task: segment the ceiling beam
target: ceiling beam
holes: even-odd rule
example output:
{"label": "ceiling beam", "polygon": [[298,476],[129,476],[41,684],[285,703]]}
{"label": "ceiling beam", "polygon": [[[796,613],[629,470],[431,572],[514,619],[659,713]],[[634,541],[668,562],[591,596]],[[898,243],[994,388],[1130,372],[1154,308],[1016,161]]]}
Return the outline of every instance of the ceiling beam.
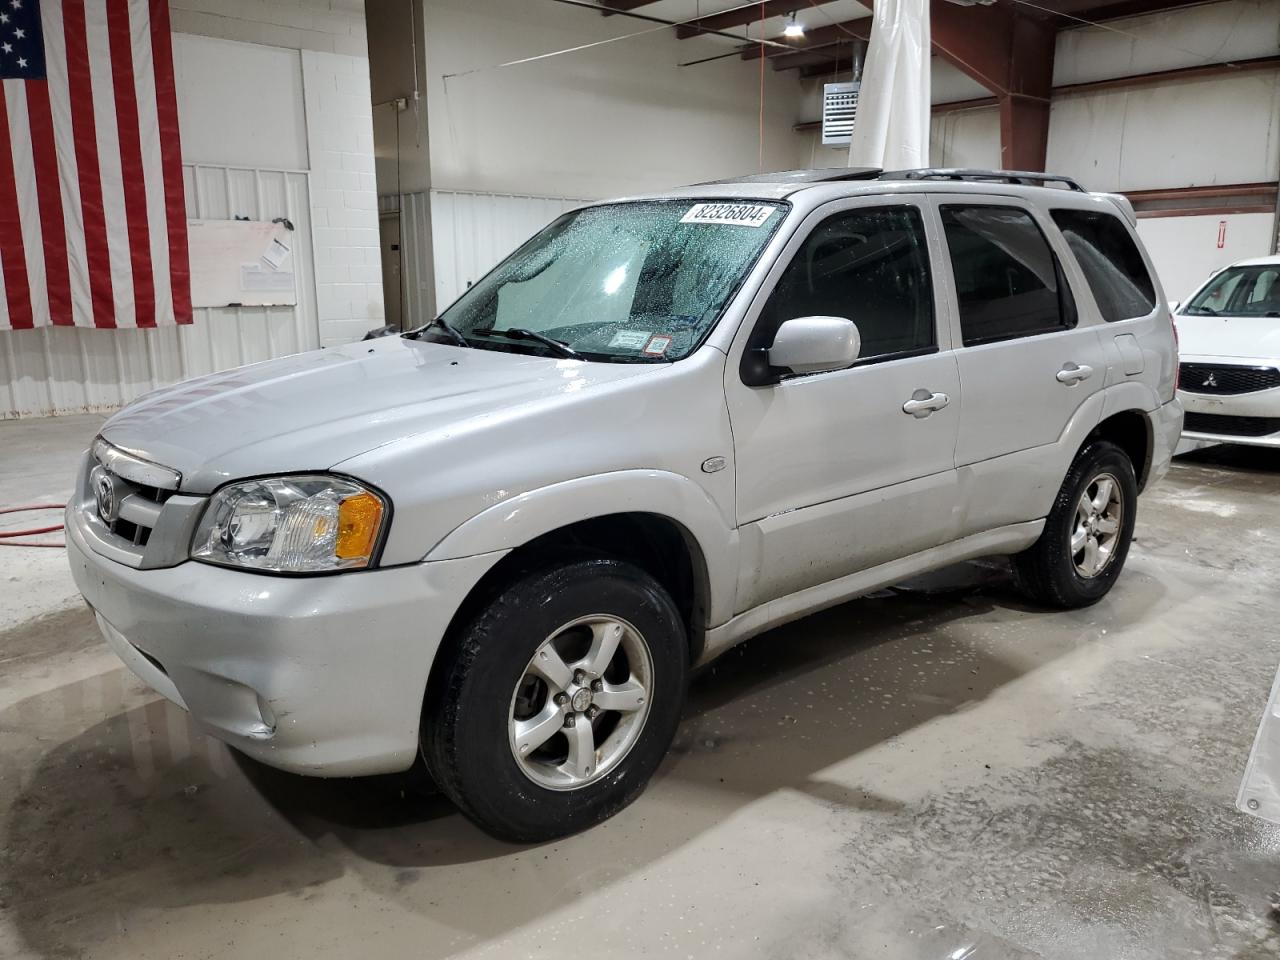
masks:
{"label": "ceiling beam", "polygon": [[601,13],[605,16],[609,16],[617,12],[625,12],[656,2],[656,0],[599,0],[599,4],[601,8]]}
{"label": "ceiling beam", "polygon": [[[1280,71],[1280,55],[1276,55],[1123,76],[1088,82],[1055,86],[1050,93],[1053,98],[1142,87],[1178,81],[1212,79],[1220,77],[1239,76],[1266,70]],[[999,105],[999,98],[992,96],[932,104],[933,113],[943,113],[976,108],[987,108]],[[824,67],[801,68],[800,76],[819,76],[830,73],[834,69],[848,70],[851,63],[847,57]],[[1244,189],[1252,190],[1265,184],[1246,184],[1225,188],[1214,186],[1194,189],[1213,191]],[[817,121],[796,124],[797,131],[818,125]]]}
{"label": "ceiling beam", "polygon": [[[769,39],[781,46],[765,47],[765,55],[769,57],[786,54],[789,47],[792,52],[807,51],[856,39],[869,40],[872,18],[867,17],[808,30],[803,38],[790,39],[781,36]],[[761,54],[761,44],[757,43],[744,44],[740,49],[741,55],[744,60],[758,59]]]}
{"label": "ceiling beam", "polygon": [[[681,22],[634,11],[616,8],[611,12],[616,15],[644,22],[660,24],[669,27],[676,27]],[[603,9],[596,0],[552,0],[558,3],[578,8],[599,11]],[[703,32],[709,35],[719,36],[734,40],[742,39],[739,35],[725,32],[705,30]],[[764,45],[777,47],[785,53],[789,49],[766,39]],[[724,56],[731,56],[735,54],[731,51]],[[718,56],[704,59],[719,59]]]}
{"label": "ceiling beam", "polygon": [[[798,76],[802,78],[830,78],[830,82],[837,82],[834,76],[843,73],[851,73],[853,66],[852,60],[848,55],[844,55],[838,59],[834,59],[797,68]],[[846,81],[853,79],[851,75],[839,79]],[[798,56],[803,54],[794,54]]]}
{"label": "ceiling beam", "polygon": [[1058,86],[1052,89],[1054,96],[1100,92],[1168,82],[1209,79],[1228,76],[1241,76],[1253,72],[1280,69],[1280,55],[1200,65]]}
{"label": "ceiling beam", "polygon": [[[1098,21],[1153,14],[1190,6],[1222,2],[1226,0],[1053,0],[1047,3],[1042,0],[1036,0],[1039,10],[1035,11],[1051,18],[1059,27],[1081,26],[1080,20]],[[1013,6],[1024,6],[1015,2]]]}
{"label": "ceiling beam", "polygon": [[[932,44],[934,51],[997,95],[1029,93],[1025,88],[1030,81],[1027,77],[1015,77],[1012,56],[1016,41],[1020,49],[1032,45],[1043,49],[1046,37],[1052,38],[1053,27],[1040,21],[1020,14],[1003,5],[963,7],[943,0],[930,0]],[[873,17],[868,17],[810,30],[805,37],[792,40],[782,37],[771,38],[777,46],[763,48],[763,55],[770,58],[789,56],[787,48],[797,53],[818,50],[856,39],[869,40]],[[761,43],[740,46],[742,59],[758,59],[762,54]],[[1024,56],[1017,67],[1044,67],[1043,62]],[[812,61],[791,61],[797,68],[812,66]],[[1038,74],[1033,82],[1036,87],[1046,86]]]}
{"label": "ceiling beam", "polygon": [[774,71],[814,67],[824,68],[818,72],[828,72],[838,63],[843,69],[847,69],[851,61],[849,46],[832,46],[814,50],[783,54],[768,59]]}
{"label": "ceiling beam", "polygon": [[705,30],[724,30],[760,22],[764,18],[788,15],[793,12],[800,12],[811,7],[832,2],[832,0],[792,0],[763,0],[763,2],[718,13],[705,16],[677,27],[677,36],[682,39],[690,38],[698,35]]}
{"label": "ceiling beam", "polygon": [[1178,201],[1194,199],[1238,199],[1244,197],[1254,197],[1267,201],[1275,199],[1278,185],[1274,182],[1255,182],[1223,185],[1206,185],[1178,188],[1166,188],[1124,191],[1125,195],[1134,203],[1165,201]]}

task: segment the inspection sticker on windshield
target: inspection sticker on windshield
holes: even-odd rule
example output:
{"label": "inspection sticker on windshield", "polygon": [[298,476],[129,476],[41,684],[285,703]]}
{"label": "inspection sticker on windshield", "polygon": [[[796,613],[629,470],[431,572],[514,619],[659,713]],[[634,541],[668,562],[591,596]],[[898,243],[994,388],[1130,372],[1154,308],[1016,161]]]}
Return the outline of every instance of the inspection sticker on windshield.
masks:
{"label": "inspection sticker on windshield", "polygon": [[656,334],[651,337],[645,345],[642,353],[647,356],[663,356],[670,345],[673,338],[667,335]]}
{"label": "inspection sticker on windshield", "polygon": [[639,349],[643,347],[650,341],[651,331],[619,330],[613,336],[607,345],[612,348]]}
{"label": "inspection sticker on windshield", "polygon": [[722,203],[702,203],[694,205],[681,219],[681,223],[715,224],[760,227],[777,208],[769,205]]}

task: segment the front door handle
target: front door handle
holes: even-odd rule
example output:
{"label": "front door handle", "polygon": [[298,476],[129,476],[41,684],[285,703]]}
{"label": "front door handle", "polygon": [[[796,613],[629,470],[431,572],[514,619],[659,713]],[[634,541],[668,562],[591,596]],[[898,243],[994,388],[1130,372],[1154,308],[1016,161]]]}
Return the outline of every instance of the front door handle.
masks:
{"label": "front door handle", "polygon": [[1078,365],[1069,361],[1056,375],[1056,379],[1061,383],[1069,386],[1088,379],[1093,373],[1093,368],[1087,365]]}
{"label": "front door handle", "polygon": [[919,419],[926,418],[934,412],[947,406],[950,401],[948,396],[943,393],[932,393],[924,389],[918,389],[913,393],[912,397],[902,405],[903,412]]}

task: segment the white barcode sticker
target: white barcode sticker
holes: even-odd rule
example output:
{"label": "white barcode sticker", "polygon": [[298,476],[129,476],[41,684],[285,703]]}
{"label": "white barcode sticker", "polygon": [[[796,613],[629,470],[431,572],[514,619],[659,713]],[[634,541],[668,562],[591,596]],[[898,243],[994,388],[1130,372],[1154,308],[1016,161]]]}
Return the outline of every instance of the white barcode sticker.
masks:
{"label": "white barcode sticker", "polygon": [[682,223],[733,225],[745,226],[759,228],[777,208],[769,205],[718,202],[695,204],[681,219]]}
{"label": "white barcode sticker", "polygon": [[613,348],[640,349],[648,342],[651,336],[651,331],[618,330],[607,345]]}

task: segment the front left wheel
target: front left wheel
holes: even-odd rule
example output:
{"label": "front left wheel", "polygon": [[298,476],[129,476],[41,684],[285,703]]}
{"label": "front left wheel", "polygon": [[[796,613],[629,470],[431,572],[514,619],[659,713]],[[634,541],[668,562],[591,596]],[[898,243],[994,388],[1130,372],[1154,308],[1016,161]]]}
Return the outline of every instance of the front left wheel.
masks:
{"label": "front left wheel", "polygon": [[614,559],[592,558],[551,564],[519,577],[442,648],[423,716],[422,743],[427,764],[440,787],[468,818],[495,837],[516,842],[538,842],[566,836],[608,818],[634,800],[658,767],[674,735],[682,711],[689,653],[683,623],[669,595],[652,577],[635,566]]}

